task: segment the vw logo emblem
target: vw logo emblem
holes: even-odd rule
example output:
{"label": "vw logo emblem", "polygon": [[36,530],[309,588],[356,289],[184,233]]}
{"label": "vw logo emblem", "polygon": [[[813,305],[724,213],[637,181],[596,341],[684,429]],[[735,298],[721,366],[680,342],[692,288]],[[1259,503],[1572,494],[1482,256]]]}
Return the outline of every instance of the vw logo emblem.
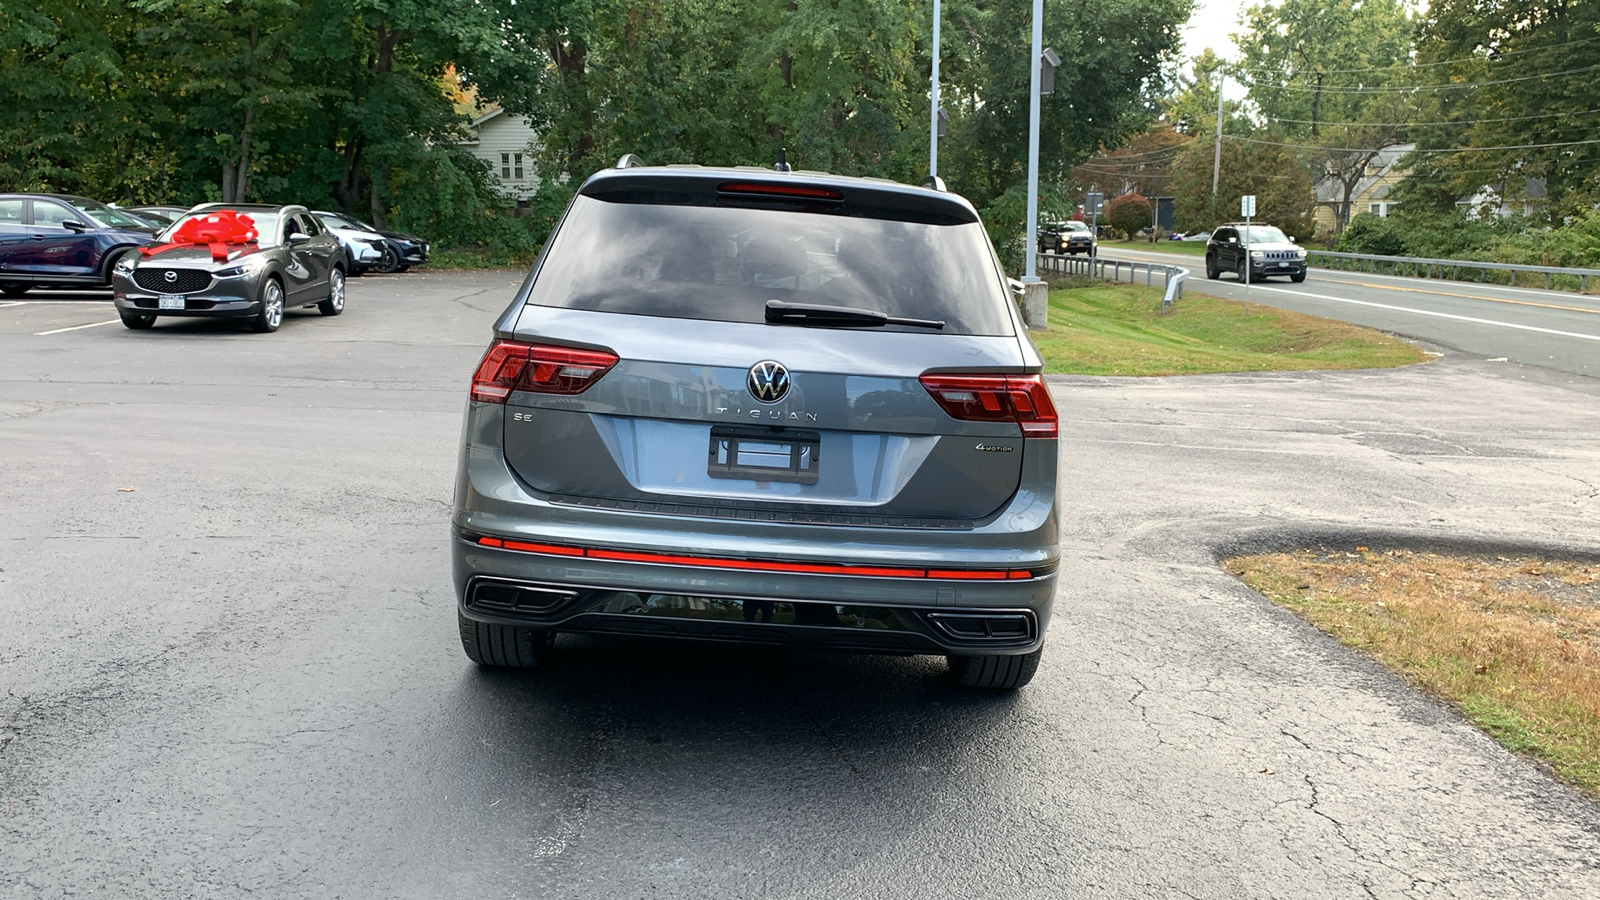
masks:
{"label": "vw logo emblem", "polygon": [[747,386],[749,391],[756,400],[765,403],[775,403],[781,401],[790,389],[790,376],[788,371],[782,364],[769,360],[756,363],[749,371],[747,378]]}
{"label": "vw logo emblem", "polygon": [[164,273],[164,278],[167,282],[171,283],[176,281],[178,277],[178,272],[171,270],[169,270]]}

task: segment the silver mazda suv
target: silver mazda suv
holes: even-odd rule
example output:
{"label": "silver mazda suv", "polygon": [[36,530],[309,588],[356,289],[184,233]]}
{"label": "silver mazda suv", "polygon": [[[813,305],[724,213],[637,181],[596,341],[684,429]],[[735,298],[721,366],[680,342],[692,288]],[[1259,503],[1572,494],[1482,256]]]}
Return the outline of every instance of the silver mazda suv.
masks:
{"label": "silver mazda suv", "polygon": [[996,256],[973,207],[959,195],[884,181],[748,168],[644,167],[628,159],[584,183],[507,311],[472,380],[455,493],[452,546],[461,638],[467,655],[482,666],[531,667],[546,661],[556,632],[606,633],[946,656],[957,681],[972,686],[1015,689],[1031,680],[1040,660],[1058,567],[1057,414]]}

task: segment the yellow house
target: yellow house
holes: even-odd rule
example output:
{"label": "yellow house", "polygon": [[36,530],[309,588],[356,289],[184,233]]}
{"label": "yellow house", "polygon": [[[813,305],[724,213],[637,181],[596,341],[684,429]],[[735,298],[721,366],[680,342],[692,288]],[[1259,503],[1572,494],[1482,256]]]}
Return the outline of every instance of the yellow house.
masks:
{"label": "yellow house", "polygon": [[1395,204],[1388,199],[1390,189],[1409,173],[1409,169],[1398,165],[1399,161],[1417,147],[1412,142],[1384,147],[1368,162],[1350,198],[1348,209],[1345,204],[1345,183],[1331,176],[1325,176],[1317,182],[1314,188],[1316,201],[1314,219],[1317,235],[1328,235],[1340,232],[1353,216],[1363,213],[1372,213],[1385,218]]}

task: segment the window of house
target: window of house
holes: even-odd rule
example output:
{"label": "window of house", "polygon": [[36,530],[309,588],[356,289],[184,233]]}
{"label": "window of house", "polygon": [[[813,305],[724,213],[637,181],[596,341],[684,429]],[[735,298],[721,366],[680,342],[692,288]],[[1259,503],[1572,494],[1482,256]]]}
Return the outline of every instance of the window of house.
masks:
{"label": "window of house", "polygon": [[524,181],[524,155],[520,153],[501,153],[501,177],[503,181]]}
{"label": "window of house", "polygon": [[1390,204],[1386,202],[1376,202],[1368,204],[1368,212],[1383,217],[1387,217]]}

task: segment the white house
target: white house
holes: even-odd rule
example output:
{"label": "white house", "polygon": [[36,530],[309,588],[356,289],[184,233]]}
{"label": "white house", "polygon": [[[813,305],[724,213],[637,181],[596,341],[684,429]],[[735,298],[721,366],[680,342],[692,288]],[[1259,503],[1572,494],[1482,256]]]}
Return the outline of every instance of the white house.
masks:
{"label": "white house", "polygon": [[488,164],[492,180],[498,183],[498,190],[508,201],[519,202],[529,200],[537,191],[540,181],[532,166],[532,151],[538,144],[537,136],[525,117],[509,114],[502,108],[496,107],[473,120],[467,127],[468,137],[459,143],[461,147]]}

